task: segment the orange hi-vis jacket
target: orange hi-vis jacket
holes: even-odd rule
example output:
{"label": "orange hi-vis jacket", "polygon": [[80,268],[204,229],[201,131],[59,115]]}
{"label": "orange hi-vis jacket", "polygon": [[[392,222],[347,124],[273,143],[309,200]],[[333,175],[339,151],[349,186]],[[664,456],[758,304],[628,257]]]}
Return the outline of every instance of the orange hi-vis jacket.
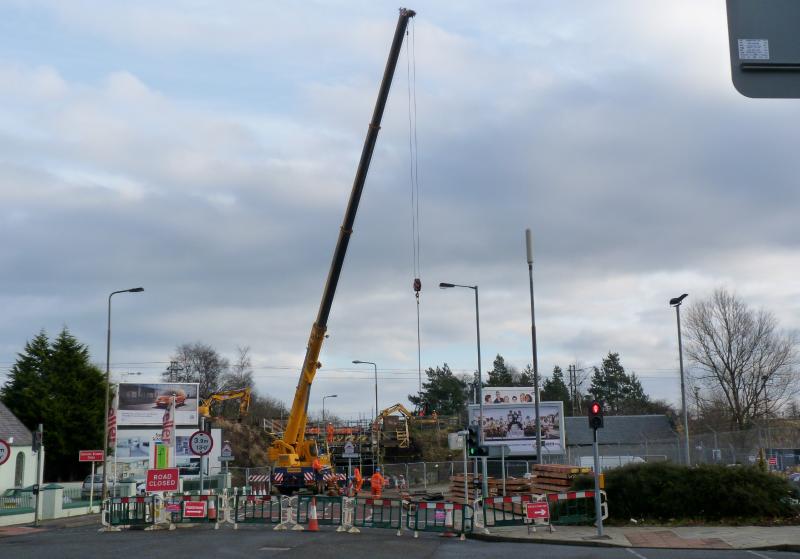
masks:
{"label": "orange hi-vis jacket", "polygon": [[312,469],[313,469],[315,473],[317,473],[322,470],[322,466],[318,458],[315,458],[312,464]]}
{"label": "orange hi-vis jacket", "polygon": [[359,468],[357,466],[354,471],[355,483],[355,489],[358,493],[361,489],[363,484],[363,478]]}
{"label": "orange hi-vis jacket", "polygon": [[371,478],[371,485],[372,489],[378,491],[382,490],[384,483],[384,478],[379,472],[375,472]]}

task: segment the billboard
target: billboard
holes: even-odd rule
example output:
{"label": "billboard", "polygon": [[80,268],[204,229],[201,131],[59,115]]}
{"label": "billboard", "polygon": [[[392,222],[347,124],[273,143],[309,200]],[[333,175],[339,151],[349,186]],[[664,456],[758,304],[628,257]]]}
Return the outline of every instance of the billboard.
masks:
{"label": "billboard", "polygon": [[482,396],[484,406],[493,405],[534,403],[535,393],[533,387],[484,387]]}
{"label": "billboard", "polygon": [[[533,403],[511,404],[499,404],[483,405],[483,424],[484,442],[486,446],[506,445],[510,448],[508,456],[531,456],[536,454],[535,407]],[[542,454],[563,454],[565,450],[565,438],[563,416],[563,402],[540,402],[540,418],[542,433]],[[469,406],[469,421],[476,426],[479,422],[479,406],[474,404]]]}
{"label": "billboard", "polygon": [[117,426],[128,426],[162,425],[164,414],[170,404],[171,396],[175,395],[176,411],[175,425],[197,426],[199,421],[198,408],[198,391],[199,385],[195,383],[150,383],[146,384],[130,383],[120,383],[118,389]]}
{"label": "billboard", "polygon": [[[125,429],[118,432],[116,460],[122,463],[128,464],[132,467],[149,468],[153,459],[152,454],[157,443],[161,443],[161,429],[156,427],[151,429]],[[189,446],[189,440],[192,434],[196,432],[195,428],[176,429],[175,455],[175,467],[186,468],[197,465],[200,457],[193,454]],[[215,465],[219,464],[219,459],[222,435],[221,430],[216,428],[211,430],[211,435],[214,442],[209,461]]]}

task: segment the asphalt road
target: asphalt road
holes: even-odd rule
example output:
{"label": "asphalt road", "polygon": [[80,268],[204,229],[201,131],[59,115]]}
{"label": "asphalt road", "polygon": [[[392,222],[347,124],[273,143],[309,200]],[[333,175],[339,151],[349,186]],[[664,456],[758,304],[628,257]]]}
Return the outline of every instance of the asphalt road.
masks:
{"label": "asphalt road", "polygon": [[422,534],[415,540],[408,531],[398,538],[393,531],[363,530],[361,534],[342,534],[326,529],[318,533],[300,532],[280,532],[253,526],[244,526],[236,531],[227,526],[215,531],[205,526],[182,527],[174,531],[99,533],[96,526],[82,526],[0,538],[0,556],[17,559],[42,558],[46,559],[108,557],[123,559],[144,557],[157,558],[270,558],[315,559],[338,558],[369,559],[394,558],[488,559],[500,557],[531,557],[585,559],[591,558],[610,559],[711,559],[800,559],[800,554],[787,552],[723,550],[693,551],[684,550],[603,548],[522,543],[502,543],[442,538],[432,534]]}

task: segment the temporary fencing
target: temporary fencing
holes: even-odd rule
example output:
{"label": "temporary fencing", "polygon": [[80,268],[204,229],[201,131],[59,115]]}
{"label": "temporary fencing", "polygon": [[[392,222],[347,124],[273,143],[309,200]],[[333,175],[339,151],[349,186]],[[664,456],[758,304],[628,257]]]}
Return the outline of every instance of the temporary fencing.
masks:
{"label": "temporary fencing", "polygon": [[472,514],[473,510],[471,506],[452,502],[419,502],[410,504],[407,516],[407,528],[414,531],[414,538],[418,537],[418,532],[460,533],[463,540],[463,535],[468,532],[472,532]]}
{"label": "temporary fencing", "polygon": [[227,507],[227,503],[223,503],[222,495],[212,494],[193,495],[188,494],[168,496],[164,500],[164,508],[166,520],[170,525],[170,529],[174,529],[175,524],[202,523],[214,523],[215,530],[223,520],[223,510]]}
{"label": "temporary fencing", "polygon": [[403,518],[405,514],[404,505],[404,501],[400,499],[388,499],[358,498],[354,500],[354,507],[353,526],[360,527],[380,528],[397,530],[397,535],[401,535],[403,523]]}
{"label": "temporary fencing", "polygon": [[236,529],[240,523],[255,524],[276,524],[280,522],[281,518],[281,506],[280,499],[273,496],[269,496],[249,494],[240,494],[238,488],[234,490],[233,503],[230,514],[230,519]]}
{"label": "temporary fencing", "polygon": [[342,521],[342,497],[334,496],[317,496],[303,495],[298,497],[296,517],[296,522],[300,525],[308,523],[310,515],[310,508],[316,506],[317,522],[321,525],[341,525]]}
{"label": "temporary fencing", "polygon": [[157,496],[139,496],[137,497],[119,497],[108,499],[103,510],[102,524],[107,528],[113,530],[118,530],[122,528],[139,527],[152,527],[156,519],[156,512],[155,508]]}
{"label": "temporary fencing", "polygon": [[483,506],[484,524],[487,528],[499,526],[507,526],[522,525],[526,523],[525,510],[525,503],[534,502],[541,499],[535,495],[514,495],[516,496],[496,497],[491,497],[483,500]]}
{"label": "temporary fencing", "polygon": [[[595,491],[578,491],[577,492],[557,493],[548,494],[547,496],[550,506],[551,523],[557,525],[569,525],[592,524],[596,521],[595,512]],[[602,519],[606,519],[608,515],[608,505],[605,491],[600,491]]]}

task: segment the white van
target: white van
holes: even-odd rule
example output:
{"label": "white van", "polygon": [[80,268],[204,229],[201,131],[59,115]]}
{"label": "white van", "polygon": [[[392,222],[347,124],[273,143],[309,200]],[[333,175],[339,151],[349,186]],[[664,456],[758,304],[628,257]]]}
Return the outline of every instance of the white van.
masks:
{"label": "white van", "polygon": [[[600,472],[634,463],[645,463],[644,459],[638,456],[600,456]],[[592,468],[594,467],[594,456],[584,456],[580,458],[580,466]]]}

